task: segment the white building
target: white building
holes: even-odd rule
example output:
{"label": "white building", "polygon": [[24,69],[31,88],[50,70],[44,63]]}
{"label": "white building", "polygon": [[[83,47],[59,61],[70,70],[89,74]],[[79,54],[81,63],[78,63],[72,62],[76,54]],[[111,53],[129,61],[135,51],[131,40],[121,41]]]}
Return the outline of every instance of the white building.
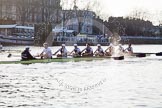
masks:
{"label": "white building", "polygon": [[63,14],[62,20],[63,18],[64,24],[61,24],[65,27],[70,30],[74,30],[79,33],[86,34],[92,34],[93,30],[93,21],[95,14],[94,12],[85,10],[73,11],[75,10],[65,10],[61,13]]}

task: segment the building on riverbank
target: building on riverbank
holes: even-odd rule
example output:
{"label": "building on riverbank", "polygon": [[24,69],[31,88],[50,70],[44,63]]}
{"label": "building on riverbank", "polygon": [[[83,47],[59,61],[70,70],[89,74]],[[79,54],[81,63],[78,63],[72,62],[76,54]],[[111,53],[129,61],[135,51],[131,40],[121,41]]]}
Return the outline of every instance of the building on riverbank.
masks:
{"label": "building on riverbank", "polygon": [[52,22],[58,22],[58,14],[61,9],[60,2],[60,0],[0,0],[0,19],[9,19],[16,20],[16,23],[19,24],[25,25],[30,24],[40,23],[45,22],[51,21]]}

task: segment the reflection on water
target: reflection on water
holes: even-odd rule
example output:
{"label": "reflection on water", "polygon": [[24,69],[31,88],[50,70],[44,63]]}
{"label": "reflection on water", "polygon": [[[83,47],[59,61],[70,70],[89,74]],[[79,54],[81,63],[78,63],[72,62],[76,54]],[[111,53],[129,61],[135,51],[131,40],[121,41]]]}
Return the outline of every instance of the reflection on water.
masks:
{"label": "reflection on water", "polygon": [[[143,108],[162,108],[162,57],[150,56],[145,58],[127,58],[122,61],[117,61],[108,59],[102,60],[93,61],[85,62],[87,61],[75,62],[57,63],[39,64],[23,65],[19,64],[5,65],[1,65],[0,76],[0,108],[6,108],[10,107],[17,108],[79,108],[77,107],[84,108]],[[139,46],[134,49],[138,51]],[[1,55],[5,57],[6,54]],[[35,48],[38,50],[40,48]]]}

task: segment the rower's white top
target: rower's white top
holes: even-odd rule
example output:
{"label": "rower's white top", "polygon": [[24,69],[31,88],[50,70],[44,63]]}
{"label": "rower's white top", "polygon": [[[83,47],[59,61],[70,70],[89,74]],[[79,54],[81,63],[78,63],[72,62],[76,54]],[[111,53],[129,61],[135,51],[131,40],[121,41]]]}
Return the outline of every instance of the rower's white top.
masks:
{"label": "rower's white top", "polygon": [[49,58],[52,57],[52,52],[50,48],[46,48],[48,49],[44,49],[43,52],[43,53],[48,55]]}
{"label": "rower's white top", "polygon": [[103,51],[103,49],[101,48],[97,48],[97,51],[100,53],[104,52]]}
{"label": "rower's white top", "polygon": [[[66,55],[68,52],[66,48],[64,48],[62,52],[63,55]],[[60,51],[61,53],[62,48],[61,48],[57,51]]]}

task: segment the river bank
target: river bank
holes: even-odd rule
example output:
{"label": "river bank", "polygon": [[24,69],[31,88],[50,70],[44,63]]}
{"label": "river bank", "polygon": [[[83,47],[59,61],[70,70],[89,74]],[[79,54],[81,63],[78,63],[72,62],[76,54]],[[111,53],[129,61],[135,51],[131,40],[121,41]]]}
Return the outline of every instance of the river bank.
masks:
{"label": "river bank", "polygon": [[122,44],[126,44],[130,43],[135,44],[162,44],[162,39],[161,35],[160,37],[146,36],[121,36],[122,40],[121,41]]}
{"label": "river bank", "polygon": [[[104,46],[106,46],[110,44],[109,37],[101,37],[101,35],[99,39],[97,36],[90,37],[88,36],[86,37],[59,37],[55,38],[53,42],[53,46],[59,46],[63,43],[70,46],[77,43],[79,46],[83,46],[87,43],[91,44],[92,46],[96,46],[98,43]],[[151,36],[121,36],[121,40],[120,43],[122,44],[126,44],[130,43],[135,44],[162,44],[162,37],[160,36],[155,36],[157,37]]]}

